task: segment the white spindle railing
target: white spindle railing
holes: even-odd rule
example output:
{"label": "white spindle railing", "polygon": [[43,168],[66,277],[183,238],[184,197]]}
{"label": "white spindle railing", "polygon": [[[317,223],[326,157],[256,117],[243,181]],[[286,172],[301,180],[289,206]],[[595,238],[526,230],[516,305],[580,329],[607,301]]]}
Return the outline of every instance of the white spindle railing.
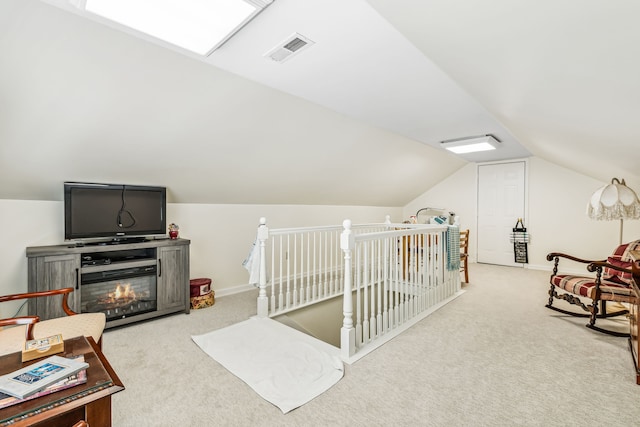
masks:
{"label": "white spindle railing", "polygon": [[260,269],[258,307],[258,317],[275,316],[338,296],[343,298],[343,324],[340,335],[343,359],[348,360],[357,353],[374,346],[382,339],[392,337],[421,318],[460,290],[459,271],[447,269],[448,252],[446,247],[448,227],[437,225],[391,224],[388,216],[385,223],[354,225],[347,219],[342,226],[307,227],[269,230],[263,217],[258,228],[258,242],[260,249]]}
{"label": "white spindle railing", "polygon": [[[260,270],[258,306],[258,316],[263,317],[280,315],[293,310],[338,296],[343,294],[343,256],[340,249],[340,235],[344,229],[340,226],[327,226],[296,228],[268,229],[265,218],[261,218],[258,230],[258,243],[260,247]],[[388,216],[387,222],[380,224],[362,224],[353,227],[355,234],[388,229],[390,224]],[[271,288],[267,294],[267,284]]]}
{"label": "white spindle railing", "polygon": [[460,289],[459,270],[447,270],[447,226],[418,226],[396,225],[395,230],[362,234],[352,234],[350,221],[345,221],[341,246],[345,256],[344,315],[344,320],[341,335],[342,358],[350,359],[358,352],[371,346],[386,335],[394,335],[424,317],[432,309],[455,295]]}

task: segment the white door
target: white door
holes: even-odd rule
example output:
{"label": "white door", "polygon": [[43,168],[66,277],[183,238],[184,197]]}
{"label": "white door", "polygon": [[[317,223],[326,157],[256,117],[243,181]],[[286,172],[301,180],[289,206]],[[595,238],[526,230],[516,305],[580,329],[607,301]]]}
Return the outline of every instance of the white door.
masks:
{"label": "white door", "polygon": [[510,234],[518,219],[522,218],[526,227],[527,223],[525,215],[525,168],[526,164],[523,160],[506,163],[478,165],[478,215],[477,262],[510,266],[522,266],[523,264],[515,263],[513,245],[510,240]]}

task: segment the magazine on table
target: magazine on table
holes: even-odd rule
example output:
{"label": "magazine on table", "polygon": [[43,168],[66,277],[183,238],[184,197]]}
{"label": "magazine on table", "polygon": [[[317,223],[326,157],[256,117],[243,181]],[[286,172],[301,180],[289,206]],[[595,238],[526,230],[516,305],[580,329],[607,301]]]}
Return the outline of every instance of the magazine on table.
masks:
{"label": "magazine on table", "polygon": [[89,367],[88,363],[85,362],[59,356],[52,356],[33,364],[0,377],[0,392],[22,399],[80,371]]}
{"label": "magazine on table", "polygon": [[[40,391],[21,399],[14,397],[0,391],[0,409],[18,404],[30,400],[43,396],[79,385],[87,383],[87,373],[86,369],[82,369],[82,370],[51,385]],[[84,355],[75,356],[75,360],[84,361]]]}

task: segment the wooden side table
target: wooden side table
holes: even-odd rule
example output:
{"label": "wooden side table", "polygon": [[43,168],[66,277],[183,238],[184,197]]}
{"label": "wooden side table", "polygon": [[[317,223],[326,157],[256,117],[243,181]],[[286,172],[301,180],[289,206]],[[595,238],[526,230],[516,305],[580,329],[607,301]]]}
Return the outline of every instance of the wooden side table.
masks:
{"label": "wooden side table", "polygon": [[[39,427],[70,426],[83,419],[92,427],[111,426],[111,395],[125,388],[107,360],[91,337],[76,337],[65,341],[65,350],[61,355],[65,357],[83,355],[85,360],[90,365],[87,369],[87,383],[72,387],[43,396],[15,405],[0,409],[0,426],[30,426],[35,425]],[[36,361],[32,361],[22,364],[20,351],[8,355],[0,356],[0,375],[15,371]]]}
{"label": "wooden side table", "polygon": [[[640,346],[638,326],[640,311],[640,284],[635,274],[631,284],[631,291],[634,302],[630,304],[629,313],[630,334],[629,341],[629,345],[633,360],[635,371],[636,369],[636,383],[640,386],[640,361],[638,358],[638,350]],[[630,255],[634,262],[640,260],[640,251],[630,251]]]}

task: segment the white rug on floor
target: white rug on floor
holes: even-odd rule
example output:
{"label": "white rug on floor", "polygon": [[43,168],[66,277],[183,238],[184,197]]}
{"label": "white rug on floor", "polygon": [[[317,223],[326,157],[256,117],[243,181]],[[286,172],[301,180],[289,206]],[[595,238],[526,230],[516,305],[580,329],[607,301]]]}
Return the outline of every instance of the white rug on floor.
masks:
{"label": "white rug on floor", "polygon": [[263,398],[280,408],[282,412],[286,413],[308,402],[328,389],[339,381],[343,377],[344,366],[339,356],[339,350],[334,347],[271,319],[250,318],[249,320],[201,335],[192,336],[193,341],[204,351],[228,370],[246,383]]}

